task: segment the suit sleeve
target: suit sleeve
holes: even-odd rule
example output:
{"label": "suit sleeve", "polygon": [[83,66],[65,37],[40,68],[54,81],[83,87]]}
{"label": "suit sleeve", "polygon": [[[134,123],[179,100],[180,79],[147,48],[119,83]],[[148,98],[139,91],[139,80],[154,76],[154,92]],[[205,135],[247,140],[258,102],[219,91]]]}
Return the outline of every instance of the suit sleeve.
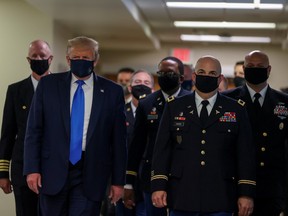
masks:
{"label": "suit sleeve", "polygon": [[170,108],[169,104],[167,104],[164,110],[162,118],[160,123],[154,148],[152,163],[151,180],[151,192],[162,190],[166,191],[167,189],[168,178],[170,170],[171,163],[172,141],[170,133],[170,124],[171,126],[170,120],[171,122]]}
{"label": "suit sleeve", "polygon": [[147,144],[147,139],[148,133],[146,123],[146,116],[145,111],[143,105],[140,101],[136,111],[136,115],[135,119],[134,130],[132,140],[130,146],[128,150],[128,163],[126,173],[126,183],[134,185],[136,178],[138,174],[139,166]]}
{"label": "suit sleeve", "polygon": [[35,93],[32,101],[31,106],[28,117],[27,126],[24,144],[24,163],[23,174],[26,175],[33,173],[40,173],[40,159],[43,131],[43,114],[42,116],[43,110],[43,87],[44,83],[40,80]]}
{"label": "suit sleeve", "polygon": [[4,108],[3,115],[0,145],[0,178],[9,178],[9,173],[10,161],[12,156],[12,152],[14,147],[17,133],[17,126],[15,110],[14,108],[15,106],[13,101],[14,97],[13,90],[12,86],[9,86],[7,91],[5,103]]}
{"label": "suit sleeve", "polygon": [[245,107],[240,111],[239,122],[240,122],[239,133],[237,143],[238,165],[238,188],[239,196],[247,196],[253,198],[255,197],[256,189],[256,158],[255,147],[253,143],[252,130],[249,121],[248,115],[246,111]]}
{"label": "suit sleeve", "polygon": [[113,162],[112,181],[112,185],[124,185],[125,183],[125,175],[127,160],[127,135],[126,124],[125,107],[125,103],[123,95],[121,91],[117,91],[119,92],[115,109],[115,121],[113,133],[114,139],[113,137],[114,142],[113,147]]}

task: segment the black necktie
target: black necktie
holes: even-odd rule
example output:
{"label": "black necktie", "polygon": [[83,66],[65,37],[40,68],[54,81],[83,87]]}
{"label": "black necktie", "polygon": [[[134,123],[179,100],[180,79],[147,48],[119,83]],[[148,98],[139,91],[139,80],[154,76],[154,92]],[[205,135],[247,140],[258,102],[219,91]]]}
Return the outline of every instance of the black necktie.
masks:
{"label": "black necktie", "polygon": [[200,103],[202,103],[202,108],[200,114],[200,119],[203,124],[205,124],[208,118],[208,115],[207,106],[209,103],[209,101],[208,100],[204,100]]}
{"label": "black necktie", "polygon": [[253,101],[254,107],[256,112],[260,110],[261,108],[261,106],[259,102],[259,97],[260,99],[261,95],[260,93],[255,93],[254,96],[254,103]]}

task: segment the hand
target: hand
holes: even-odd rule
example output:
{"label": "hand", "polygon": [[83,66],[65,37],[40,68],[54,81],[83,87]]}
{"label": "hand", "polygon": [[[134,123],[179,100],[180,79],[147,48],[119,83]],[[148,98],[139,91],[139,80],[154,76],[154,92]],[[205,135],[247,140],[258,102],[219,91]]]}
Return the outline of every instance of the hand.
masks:
{"label": "hand", "polygon": [[152,198],[152,202],[155,207],[162,208],[166,206],[167,206],[167,193],[164,191],[155,191],[154,193],[153,191]]}
{"label": "hand", "polygon": [[123,199],[123,202],[126,208],[131,209],[135,206],[134,191],[133,189],[124,189],[124,195],[122,199]]}
{"label": "hand", "polygon": [[109,198],[111,199],[111,203],[115,205],[116,205],[116,202],[121,198],[123,194],[124,188],[125,187],[121,186],[112,185],[110,191]]}
{"label": "hand", "polygon": [[3,192],[6,194],[8,194],[12,192],[12,190],[11,181],[7,178],[1,178],[0,181],[0,188],[2,188]]}
{"label": "hand", "polygon": [[41,175],[38,173],[34,173],[27,175],[27,177],[26,179],[28,186],[31,190],[37,194],[39,194],[39,188],[41,188],[42,187],[41,182]]}
{"label": "hand", "polygon": [[253,211],[254,203],[252,198],[246,197],[243,196],[238,199],[238,210],[239,208],[238,216],[247,216],[251,215]]}

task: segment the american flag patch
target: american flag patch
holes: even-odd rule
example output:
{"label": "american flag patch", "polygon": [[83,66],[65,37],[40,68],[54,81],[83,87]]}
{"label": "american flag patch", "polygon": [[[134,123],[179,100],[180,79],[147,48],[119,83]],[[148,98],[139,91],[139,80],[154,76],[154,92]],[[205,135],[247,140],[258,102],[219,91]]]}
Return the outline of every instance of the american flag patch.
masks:
{"label": "american flag patch", "polygon": [[220,118],[219,119],[220,122],[236,122],[236,113],[234,112],[225,112],[223,116]]}

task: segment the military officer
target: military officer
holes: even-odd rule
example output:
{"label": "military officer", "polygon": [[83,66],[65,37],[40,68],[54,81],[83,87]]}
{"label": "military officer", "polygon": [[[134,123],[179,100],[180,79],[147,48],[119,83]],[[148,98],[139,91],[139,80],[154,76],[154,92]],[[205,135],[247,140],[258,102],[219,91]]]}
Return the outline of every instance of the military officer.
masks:
{"label": "military officer", "polygon": [[212,56],[203,56],[198,60],[192,77],[196,87],[193,93],[176,99],[167,104],[160,125],[154,150],[152,166],[151,189],[153,193],[152,200],[156,207],[162,207],[168,205],[171,210],[171,216],[231,216],[238,202],[240,216],[249,216],[253,210],[253,198],[256,190],[254,152],[250,127],[243,101],[235,101],[217,92],[218,86],[222,79],[220,62]]}
{"label": "military officer", "polygon": [[255,50],[246,55],[243,67],[246,81],[246,85],[237,88],[224,93],[228,96],[245,101],[247,108],[253,131],[254,143],[256,147],[257,173],[257,190],[255,204],[254,215],[261,216],[265,215],[274,216],[279,216],[280,212],[284,211],[284,200],[287,199],[287,191],[285,192],[286,183],[285,176],[287,173],[287,159],[285,159],[285,144],[287,144],[288,130],[288,96],[280,92],[273,89],[268,85],[267,80],[271,71],[271,67],[268,56],[259,50]]}
{"label": "military officer", "polygon": [[151,162],[157,131],[164,107],[169,96],[175,97],[179,95],[189,94],[189,92],[181,88],[181,84],[183,80],[183,63],[178,59],[170,56],[161,60],[158,66],[159,71],[157,72],[158,76],[158,82],[161,89],[153,93],[146,98],[140,101],[136,113],[136,117],[133,136],[130,148],[129,147],[128,162],[126,180],[127,185],[124,194],[124,200],[126,207],[130,208],[133,203],[132,199],[133,195],[133,190],[127,188],[128,185],[133,185],[137,177],[139,171],[140,184],[144,192],[144,198],[147,216],[160,216],[167,215],[167,212],[165,208],[159,209],[153,206],[151,201],[150,184]]}
{"label": "military officer", "polygon": [[[132,95],[131,101],[125,104],[126,115],[127,137],[127,148],[129,148],[131,142],[134,129],[135,118],[136,112],[137,106],[138,108],[139,101],[145,98],[152,93],[154,86],[154,78],[152,74],[145,70],[141,69],[134,72],[131,77],[130,82],[128,86],[128,90]],[[135,205],[133,209],[125,208],[123,202],[122,204],[122,199],[117,202],[116,211],[116,216],[138,216],[145,215],[145,204],[144,204],[142,191],[139,186],[139,181],[136,181],[133,187],[136,193],[133,201]]]}

